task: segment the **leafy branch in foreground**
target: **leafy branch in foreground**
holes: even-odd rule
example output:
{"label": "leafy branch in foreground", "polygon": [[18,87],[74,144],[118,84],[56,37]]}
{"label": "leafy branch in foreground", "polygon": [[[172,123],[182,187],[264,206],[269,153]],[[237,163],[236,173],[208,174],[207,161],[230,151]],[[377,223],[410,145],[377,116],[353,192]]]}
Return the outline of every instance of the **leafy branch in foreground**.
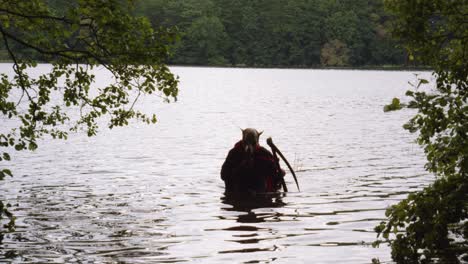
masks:
{"label": "leafy branch in foreground", "polygon": [[[131,15],[132,1],[108,0],[110,1],[88,0],[68,1],[57,9],[45,0],[22,0],[18,1],[0,0],[0,44],[8,53],[12,62],[12,73],[0,73],[0,108],[3,124],[0,133],[0,162],[0,180],[7,176],[12,176],[11,171],[5,167],[10,158],[10,150],[35,150],[38,146],[38,140],[47,135],[55,138],[66,139],[70,131],[85,130],[90,137],[97,133],[99,119],[104,116],[109,128],[127,125],[130,119],[136,119],[149,124],[157,121],[156,116],[138,111],[134,107],[142,94],[155,94],[167,101],[178,98],[178,80],[170,71],[165,63],[170,53],[169,48],[177,38],[176,34],[169,28],[160,28],[154,29],[146,18]],[[0,219],[7,217],[11,221],[3,227],[11,230],[14,226],[14,217],[7,209],[8,205],[0,201]],[[96,83],[96,69],[105,68],[112,76],[112,80],[106,84]],[[37,67],[37,61],[51,63],[51,69],[37,76],[33,74],[31,69]]]}
{"label": "leafy branch in foreground", "polygon": [[386,212],[387,220],[376,227],[377,235],[383,237],[391,246],[393,259],[400,263],[430,263],[437,260],[441,262],[456,263],[468,260],[468,140],[468,60],[467,55],[468,25],[468,1],[447,1],[443,0],[417,1],[387,0],[386,5],[396,16],[394,23],[394,35],[405,43],[410,56],[434,68],[435,85],[430,84],[427,80],[421,79],[415,89],[406,93],[411,99],[410,105],[419,112],[403,127],[413,133],[418,133],[417,142],[423,146],[427,159],[426,169],[438,176],[435,182],[421,191],[411,194],[399,203],[390,207]]}

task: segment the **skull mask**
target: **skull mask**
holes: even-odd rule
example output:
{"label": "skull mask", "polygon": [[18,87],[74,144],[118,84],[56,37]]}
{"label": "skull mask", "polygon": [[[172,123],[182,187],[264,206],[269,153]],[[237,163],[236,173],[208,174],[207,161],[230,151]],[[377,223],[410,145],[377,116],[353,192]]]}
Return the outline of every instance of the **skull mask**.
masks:
{"label": "skull mask", "polygon": [[254,152],[259,143],[258,144],[260,135],[264,132],[259,132],[255,129],[251,128],[247,128],[243,130],[242,131],[242,136],[243,136],[242,140],[244,144],[244,151],[252,156]]}

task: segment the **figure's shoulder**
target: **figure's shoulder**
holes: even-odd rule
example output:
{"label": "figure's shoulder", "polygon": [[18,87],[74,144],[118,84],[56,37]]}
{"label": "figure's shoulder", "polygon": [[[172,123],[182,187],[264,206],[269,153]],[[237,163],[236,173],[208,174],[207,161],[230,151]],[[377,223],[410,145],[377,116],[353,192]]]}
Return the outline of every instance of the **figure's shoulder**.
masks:
{"label": "figure's shoulder", "polygon": [[242,154],[242,141],[240,141],[236,143],[232,149],[230,149],[229,154],[230,155],[234,156],[238,156],[238,155]]}
{"label": "figure's shoulder", "polygon": [[233,148],[234,149],[242,149],[243,143],[241,139],[240,141],[236,142]]}
{"label": "figure's shoulder", "polygon": [[239,153],[243,151],[243,145],[242,141],[238,141],[231,150],[231,152],[235,152],[235,153],[239,152]]}
{"label": "figure's shoulder", "polygon": [[267,149],[261,146],[258,149],[258,153],[262,155],[263,156],[273,156],[271,152]]}

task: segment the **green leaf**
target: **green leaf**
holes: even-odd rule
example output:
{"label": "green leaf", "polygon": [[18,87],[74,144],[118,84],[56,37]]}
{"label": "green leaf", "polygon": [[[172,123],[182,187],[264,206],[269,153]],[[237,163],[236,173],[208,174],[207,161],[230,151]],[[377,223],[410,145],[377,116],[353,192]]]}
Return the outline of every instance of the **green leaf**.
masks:
{"label": "green leaf", "polygon": [[15,146],[15,150],[19,151],[24,149],[24,145],[22,144],[16,144]]}
{"label": "green leaf", "polygon": [[13,176],[10,170],[8,169],[3,169],[2,171],[3,173],[12,177]]}
{"label": "green leaf", "polygon": [[3,153],[3,159],[9,161],[10,159],[10,155],[7,153]]}
{"label": "green leaf", "polygon": [[30,142],[28,146],[28,149],[32,151],[36,150],[38,146],[37,145],[35,142]]}
{"label": "green leaf", "polygon": [[385,105],[383,111],[385,112],[399,110],[403,108],[402,104],[400,104],[400,100],[397,98],[393,98],[392,103],[388,105]]}

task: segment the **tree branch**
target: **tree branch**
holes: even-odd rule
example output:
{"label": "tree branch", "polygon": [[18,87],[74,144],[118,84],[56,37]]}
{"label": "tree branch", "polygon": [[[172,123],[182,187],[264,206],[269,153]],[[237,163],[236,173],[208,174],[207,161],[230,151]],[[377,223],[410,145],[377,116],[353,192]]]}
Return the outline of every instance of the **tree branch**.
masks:
{"label": "tree branch", "polygon": [[[5,39],[5,36],[21,44],[22,45],[32,49],[38,52],[43,54],[59,56],[77,62],[91,58],[97,61],[101,65],[111,72],[115,75],[115,73],[103,59],[97,55],[89,51],[85,50],[76,50],[72,49],[66,50],[58,50],[52,51],[43,49],[33,45],[7,32],[1,27],[1,32]],[[72,56],[63,53],[66,52],[78,53],[84,55],[80,57]]]}
{"label": "tree branch", "polygon": [[[57,21],[63,22],[69,24],[73,24],[77,22],[75,20],[69,19],[65,17],[59,17],[48,15],[27,15],[23,13],[20,13],[3,8],[0,8],[0,11],[13,16],[18,16],[24,18],[33,20],[34,19],[52,20]],[[80,22],[79,25],[82,26],[89,26],[93,24],[91,23],[84,23]],[[83,19],[81,20],[85,20],[87,19]]]}
{"label": "tree branch", "polygon": [[[2,34],[3,39],[4,41],[5,47],[7,50],[14,63],[14,65],[13,67],[16,74],[17,72],[19,79],[19,84],[24,94],[25,92],[27,96],[31,102],[33,101],[24,84],[24,77],[21,71],[18,70],[18,62],[15,55],[12,51],[9,45],[8,38],[7,40],[6,34],[3,28],[4,27],[0,27],[0,31]],[[23,97],[22,95],[21,99]]]}
{"label": "tree branch", "polygon": [[73,23],[73,21],[64,17],[58,17],[47,15],[28,15],[21,13],[15,12],[7,9],[1,8],[0,7],[0,12],[2,12],[15,16],[17,16],[29,19],[44,19],[60,21],[65,22],[71,24]]}

